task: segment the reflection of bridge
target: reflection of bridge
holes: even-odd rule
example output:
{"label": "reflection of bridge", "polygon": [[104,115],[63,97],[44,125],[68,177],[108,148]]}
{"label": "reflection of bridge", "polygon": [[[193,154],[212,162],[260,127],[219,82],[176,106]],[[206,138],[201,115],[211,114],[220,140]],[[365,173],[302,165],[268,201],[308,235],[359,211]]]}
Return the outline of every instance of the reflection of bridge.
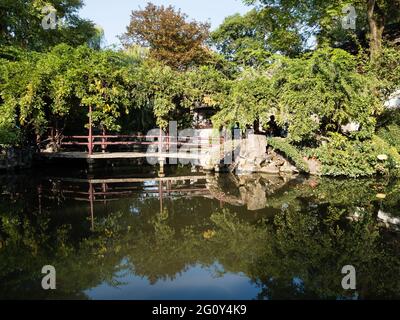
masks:
{"label": "reflection of bridge", "polygon": [[[103,179],[84,179],[60,178],[59,181],[68,184],[62,188],[62,194],[68,198],[79,201],[94,201],[92,202],[117,200],[123,197],[136,194],[157,195],[161,197],[165,194],[171,195],[174,194],[200,194],[209,193],[205,183],[199,183],[199,180],[204,180],[206,176],[186,176],[188,177],[166,178],[137,178]],[[183,188],[178,186],[174,186],[174,183],[179,181],[191,181],[190,188],[186,186]],[[79,185],[83,186],[88,185],[88,190],[83,190]],[[141,183],[141,185],[136,184]]]}
{"label": "reflection of bridge", "polygon": [[[86,179],[64,178],[57,178],[53,183],[57,184],[61,183],[64,185],[48,186],[42,184],[38,187],[39,203],[39,211],[42,211],[42,198],[60,198],[86,202],[90,203],[90,212],[92,227],[94,229],[94,205],[97,201],[105,203],[138,194],[149,196],[150,195],[159,198],[160,204],[160,213],[163,209],[163,201],[165,197],[176,196],[188,196],[213,197],[207,187],[206,176],[188,176],[161,178],[126,178],[104,179]],[[186,182],[178,185],[178,182]],[[48,181],[53,179],[45,179]],[[222,201],[220,203],[222,207]]]}
{"label": "reflection of bridge", "polygon": [[188,198],[198,197],[218,200],[221,208],[226,204],[239,207],[246,206],[248,211],[257,211],[265,208],[268,203],[267,198],[275,194],[295,178],[288,179],[277,176],[269,176],[257,175],[238,177],[227,174],[221,179],[216,175],[193,175],[174,177],[128,178],[94,179],[56,178],[45,179],[39,187],[38,191],[39,197],[39,211],[41,210],[43,197],[59,201],[66,199],[85,202],[90,204],[90,214],[93,225],[94,207],[95,203],[105,203],[137,195],[142,197],[152,197],[159,200],[161,213],[163,209],[163,202],[165,198],[181,197]]}

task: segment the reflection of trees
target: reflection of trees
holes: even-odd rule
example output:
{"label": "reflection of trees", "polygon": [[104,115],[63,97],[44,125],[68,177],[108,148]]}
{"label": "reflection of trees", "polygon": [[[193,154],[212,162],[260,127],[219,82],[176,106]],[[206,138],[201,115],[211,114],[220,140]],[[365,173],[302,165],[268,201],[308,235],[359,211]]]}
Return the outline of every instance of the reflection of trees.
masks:
{"label": "reflection of trees", "polygon": [[[347,292],[341,289],[341,268],[349,263],[357,268],[358,294],[363,298],[388,298],[400,297],[400,279],[397,273],[400,269],[399,246],[398,236],[391,236],[388,230],[380,229],[376,219],[377,210],[384,205],[391,213],[396,214],[400,195],[393,190],[398,190],[398,182],[380,182],[369,180],[340,180],[322,179],[316,181],[308,180],[271,197],[267,205],[277,208],[281,208],[281,212],[275,216],[273,224],[268,227],[268,232],[273,234],[266,246],[262,257],[253,269],[253,279],[263,287],[259,298],[333,298],[351,296],[355,292]],[[390,205],[375,198],[378,191],[387,194]],[[356,213],[360,216],[351,223],[346,219]]]}
{"label": "reflection of trees", "polygon": [[367,210],[359,221],[350,222],[345,218],[350,212],[332,205],[322,211],[317,207],[311,209],[306,206],[299,210],[289,207],[276,215],[273,224],[266,224],[262,221],[258,224],[247,223],[228,210],[212,214],[206,229],[213,230],[211,239],[204,238],[204,234],[197,232],[191,227],[178,232],[170,223],[167,213],[150,223],[154,228],[151,232],[141,233],[135,243],[131,244],[127,254],[132,267],[136,273],[149,278],[153,283],[160,279],[173,278],[187,267],[198,263],[209,266],[216,260],[221,263],[225,272],[243,272],[252,278],[262,289],[259,298],[327,298],[348,297],[355,293],[344,291],[341,287],[341,270],[344,265],[351,264],[356,267],[358,274],[358,294],[363,298],[385,298],[400,297],[400,280],[397,275],[400,265],[398,254],[398,239],[384,239],[385,230],[380,230],[373,215]]}
{"label": "reflection of trees", "polygon": [[[311,178],[303,180],[300,184],[297,180],[290,183],[283,189],[269,197],[267,203],[268,207],[279,209],[288,205],[301,209],[305,203],[312,207],[317,206],[321,207],[333,206],[347,210],[350,215],[361,208],[368,209],[372,212],[377,213],[378,208],[383,208],[394,215],[400,214],[398,210],[400,201],[400,181],[385,181],[361,179],[357,180],[343,179]],[[381,201],[377,199],[377,193],[382,193],[387,196],[385,200]]]}
{"label": "reflection of trees", "polygon": [[276,216],[274,222],[274,235],[268,243],[263,256],[255,267],[253,276],[263,289],[259,297],[280,298],[336,298],[342,296],[348,296],[354,293],[341,290],[341,280],[343,276],[340,272],[343,266],[350,264],[355,266],[357,271],[358,293],[362,298],[400,297],[400,280],[397,274],[400,266],[400,261],[394,247],[388,242],[383,242],[378,228],[370,213],[365,213],[364,217],[357,222],[345,223],[339,219],[347,212],[330,206],[325,215],[325,219],[321,219],[321,212],[312,209],[299,211],[289,208]]}
{"label": "reflection of trees", "polygon": [[174,279],[177,274],[198,263],[204,266],[211,266],[216,260],[224,266],[226,272],[247,272],[250,261],[255,261],[261,251],[266,240],[264,230],[238,218],[227,210],[219,213],[212,214],[209,220],[201,226],[195,225],[188,226],[184,229],[178,230],[169,224],[167,211],[161,216],[156,217],[150,222],[153,227],[152,232],[141,232],[139,229],[136,239],[129,245],[128,256],[135,273],[148,278],[153,283],[161,279]]}
{"label": "reflection of trees", "polygon": [[[114,273],[118,271],[118,266],[123,256],[117,253],[114,232],[118,230],[115,217],[110,217],[103,221],[99,221],[99,228],[96,235],[82,234],[78,242],[74,237],[73,226],[69,224],[59,224],[55,223],[58,218],[47,213],[41,215],[28,213],[24,216],[17,216],[0,213],[1,244],[0,251],[0,297],[5,298],[86,298],[82,291],[97,285],[103,281],[111,280]],[[40,286],[43,275],[40,273],[43,266],[49,264],[55,266],[57,271],[57,290],[51,292],[42,290]]]}
{"label": "reflection of trees", "polygon": [[[74,215],[63,216],[56,211],[44,210],[40,215],[36,209],[27,207],[29,200],[12,192],[13,201],[0,201],[0,297],[39,298],[86,298],[84,291],[97,286],[105,281],[113,285],[118,285],[117,273],[129,272],[147,278],[152,283],[165,279],[173,279],[192,265],[212,266],[217,260],[223,269],[219,272],[243,272],[260,286],[259,298],[324,298],[349,297],[354,293],[343,291],[341,287],[341,267],[351,263],[357,270],[358,294],[363,298],[389,298],[400,297],[400,280],[397,274],[400,266],[398,237],[379,227],[376,218],[376,211],[383,206],[391,213],[399,203],[393,190],[398,190],[398,183],[394,182],[324,180],[305,180],[291,181],[287,186],[267,195],[267,207],[278,213],[271,219],[255,218],[240,207],[218,208],[218,202],[200,198],[165,200],[163,212],[159,212],[158,197],[126,199],[111,208],[112,212],[95,215],[95,232],[90,232],[90,222]],[[42,265],[56,265],[58,290],[52,292],[43,291],[40,287]],[[378,192],[387,194],[388,203],[375,198]],[[360,214],[358,219],[351,221],[346,218],[356,211]],[[133,206],[140,209],[140,214],[132,214],[129,209]]]}

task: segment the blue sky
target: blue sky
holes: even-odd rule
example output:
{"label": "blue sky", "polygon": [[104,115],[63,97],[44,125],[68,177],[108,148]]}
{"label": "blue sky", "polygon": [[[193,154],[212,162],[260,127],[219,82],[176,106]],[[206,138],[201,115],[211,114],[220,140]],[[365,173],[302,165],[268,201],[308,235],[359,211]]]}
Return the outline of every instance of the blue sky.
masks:
{"label": "blue sky", "polygon": [[[85,0],[86,6],[81,10],[80,15],[93,21],[104,29],[106,40],[106,45],[120,44],[117,36],[125,32],[126,26],[129,24],[131,11],[140,8],[144,8],[148,1],[144,0]],[[245,13],[251,9],[246,6],[239,0],[151,0],[155,5],[171,5],[185,13],[188,14],[189,18],[204,22],[209,21],[214,29],[223,22],[224,18],[235,13]]]}

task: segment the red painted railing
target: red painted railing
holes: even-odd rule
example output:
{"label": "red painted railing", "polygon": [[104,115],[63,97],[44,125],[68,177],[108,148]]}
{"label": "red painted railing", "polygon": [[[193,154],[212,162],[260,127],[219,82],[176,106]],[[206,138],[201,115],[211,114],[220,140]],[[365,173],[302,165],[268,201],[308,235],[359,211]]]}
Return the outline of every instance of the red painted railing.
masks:
{"label": "red painted railing", "polygon": [[160,135],[156,136],[146,135],[90,135],[88,136],[66,136],[61,139],[61,146],[63,147],[74,146],[81,147],[86,147],[90,155],[93,153],[95,146],[101,146],[102,152],[105,152],[108,146],[132,146],[136,145],[141,146],[156,146],[159,152],[167,152],[174,148],[177,152],[179,147],[194,148],[198,148],[205,149],[214,147],[219,145],[223,145],[224,141],[223,137],[197,137],[199,136],[189,137]]}

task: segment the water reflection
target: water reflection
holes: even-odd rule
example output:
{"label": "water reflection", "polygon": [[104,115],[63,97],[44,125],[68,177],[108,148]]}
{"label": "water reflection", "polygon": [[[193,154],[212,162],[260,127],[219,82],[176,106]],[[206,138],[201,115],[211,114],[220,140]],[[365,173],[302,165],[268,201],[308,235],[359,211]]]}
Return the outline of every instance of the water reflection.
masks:
{"label": "water reflection", "polygon": [[[400,246],[397,225],[400,214],[400,182],[377,180],[334,180],[302,177],[210,175],[200,173],[170,172],[167,178],[142,177],[138,179],[119,174],[104,176],[45,176],[41,173],[16,176],[1,176],[0,221],[0,298],[13,298],[144,299],[277,299],[400,298]],[[48,264],[57,268],[57,290],[50,292],[41,289],[41,267]],[[357,271],[357,291],[346,291],[341,288],[342,267],[349,264],[354,265]]]}

